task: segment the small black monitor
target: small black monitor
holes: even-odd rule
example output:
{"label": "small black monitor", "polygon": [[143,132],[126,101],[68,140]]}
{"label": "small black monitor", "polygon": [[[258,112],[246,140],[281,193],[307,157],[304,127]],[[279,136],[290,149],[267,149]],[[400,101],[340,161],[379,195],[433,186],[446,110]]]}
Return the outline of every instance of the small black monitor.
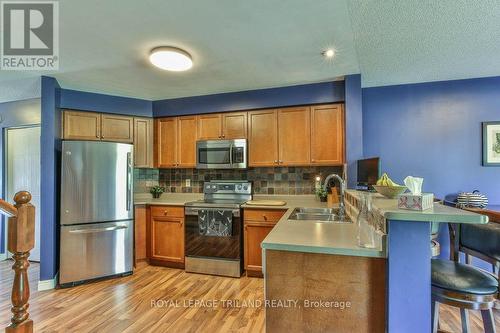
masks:
{"label": "small black monitor", "polygon": [[377,181],[380,177],[380,160],[379,156],[374,158],[364,159],[357,161],[357,186],[363,187],[367,189],[371,189],[371,186],[376,184]]}

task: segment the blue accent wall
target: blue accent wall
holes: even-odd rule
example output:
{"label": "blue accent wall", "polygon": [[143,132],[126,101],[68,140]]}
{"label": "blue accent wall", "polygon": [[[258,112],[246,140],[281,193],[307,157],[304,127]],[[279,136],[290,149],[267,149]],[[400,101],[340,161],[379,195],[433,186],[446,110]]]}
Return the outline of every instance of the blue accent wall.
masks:
{"label": "blue accent wall", "polygon": [[153,117],[181,115],[210,113],[267,108],[286,106],[340,102],[344,102],[344,81],[329,82],[274,88],[208,95],[153,101]]}
{"label": "blue accent wall", "polygon": [[[487,195],[491,204],[500,204],[500,191],[499,187],[500,167],[482,167],[482,142],[481,121],[500,121],[500,77],[485,78],[392,86],[368,88],[363,89],[363,143],[365,156],[381,156],[382,172],[387,172],[392,179],[400,183],[408,175],[424,177],[423,191],[434,192],[439,199],[463,191],[479,190]],[[446,225],[442,224],[440,228],[439,241],[441,245],[441,258],[449,258],[449,237]],[[486,269],[492,267],[477,259],[474,263]]]}
{"label": "blue accent wall", "polygon": [[60,98],[59,107],[64,108],[109,113],[137,116],[152,117],[152,101],[141,99],[117,96],[88,92],[66,89],[60,89]]}
{"label": "blue accent wall", "polygon": [[346,141],[347,178],[347,184],[349,188],[355,188],[357,181],[357,160],[362,159],[363,157],[363,123],[362,100],[361,74],[357,74],[353,75],[349,75],[345,77],[345,105]]}
{"label": "blue accent wall", "polygon": [[382,169],[396,181],[401,183],[405,176],[412,175],[424,177],[424,191],[435,193],[437,197],[443,198],[448,194],[478,189],[489,197],[490,203],[500,204],[500,191],[499,187],[500,167],[482,167],[482,142],[481,121],[500,121],[500,77],[489,78],[462,80],[370,88],[363,89],[363,104],[364,152],[365,156],[381,156]]}
{"label": "blue accent wall", "polygon": [[41,185],[41,232],[40,263],[40,280],[49,280],[54,278],[58,270],[58,233],[60,188],[59,175],[61,148],[61,113],[59,108],[60,90],[56,79],[49,77],[42,77],[41,88]]}
{"label": "blue accent wall", "polygon": [[[6,158],[4,150],[4,141],[5,129],[11,127],[15,127],[31,125],[40,125],[41,113],[40,99],[36,98],[32,99],[4,103],[0,103],[0,116],[2,120],[0,124],[0,153],[3,163],[0,164],[0,173],[3,177],[0,177],[0,197],[5,199],[6,201],[13,202],[13,198],[6,198],[6,167],[5,169]],[[0,253],[5,253],[6,246],[4,233],[6,218],[2,215],[0,218]]]}

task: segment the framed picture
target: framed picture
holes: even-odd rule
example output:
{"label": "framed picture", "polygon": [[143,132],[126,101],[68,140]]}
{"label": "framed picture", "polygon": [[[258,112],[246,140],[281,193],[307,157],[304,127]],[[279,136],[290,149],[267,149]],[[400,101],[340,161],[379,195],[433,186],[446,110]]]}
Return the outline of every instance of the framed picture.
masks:
{"label": "framed picture", "polygon": [[496,122],[482,122],[483,132],[483,166],[500,166],[500,121]]}

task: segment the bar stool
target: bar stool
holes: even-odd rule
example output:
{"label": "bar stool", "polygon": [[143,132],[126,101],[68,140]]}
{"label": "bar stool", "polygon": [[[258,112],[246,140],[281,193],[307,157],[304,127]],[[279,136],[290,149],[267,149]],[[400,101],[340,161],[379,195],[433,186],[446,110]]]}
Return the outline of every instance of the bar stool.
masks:
{"label": "bar stool", "polygon": [[433,333],[437,333],[439,318],[439,303],[445,304],[460,308],[462,324],[462,332],[466,333],[469,332],[469,322],[467,310],[480,310],[483,319],[484,331],[487,333],[496,333],[495,324],[492,310],[495,300],[498,296],[498,280],[494,275],[469,265],[447,260],[435,259],[431,259],[432,275],[432,319]]}

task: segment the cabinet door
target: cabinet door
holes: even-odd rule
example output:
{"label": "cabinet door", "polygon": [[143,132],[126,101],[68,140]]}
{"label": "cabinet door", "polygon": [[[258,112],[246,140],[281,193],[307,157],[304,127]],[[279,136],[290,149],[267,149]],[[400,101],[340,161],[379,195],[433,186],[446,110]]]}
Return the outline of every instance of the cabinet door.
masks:
{"label": "cabinet door", "polygon": [[293,108],[280,109],[278,112],[279,154],[279,164],[283,166],[304,165],[310,165],[310,138],[311,134],[310,121],[310,111],[309,107],[295,107]]}
{"label": "cabinet door", "polygon": [[151,217],[151,258],[154,259],[172,262],[184,263],[184,218]]}
{"label": "cabinet door", "polygon": [[153,168],[153,121],[151,118],[134,118],[134,163],[135,167],[144,168]]}
{"label": "cabinet door", "polygon": [[311,107],[311,162],[315,165],[342,165],[344,162],[344,112],[341,104],[325,105]]}
{"label": "cabinet door", "polygon": [[134,222],[134,255],[135,263],[142,261],[147,259],[147,249],[146,245],[147,223],[148,217],[147,210],[148,208],[144,205],[135,205]]}
{"label": "cabinet door", "polygon": [[198,140],[221,139],[222,137],[222,120],[221,114],[209,114],[205,115],[200,115],[197,117],[198,121]]}
{"label": "cabinet door", "polygon": [[187,116],[183,117],[178,117],[178,146],[177,157],[178,166],[186,168],[192,168],[196,166],[196,151],[197,129],[197,121],[196,116]]}
{"label": "cabinet door", "polygon": [[278,135],[277,114],[277,110],[263,110],[261,111],[256,111],[248,112],[248,117],[249,127],[248,131],[249,149],[249,166],[255,167],[264,166],[278,166]]}
{"label": "cabinet door", "polygon": [[244,230],[244,255],[245,269],[247,272],[247,276],[262,276],[262,254],[261,243],[273,228],[275,224],[271,223],[249,222],[245,221]]}
{"label": "cabinet door", "polygon": [[172,117],[170,118],[161,118],[155,119],[155,141],[154,145],[155,155],[155,165],[160,168],[169,168],[176,167],[177,163],[177,117]]}
{"label": "cabinet door", "polygon": [[133,130],[134,126],[133,121],[133,117],[121,116],[117,115],[105,114],[101,114],[101,139],[107,141],[119,142],[128,143],[133,143]]}
{"label": "cabinet door", "polygon": [[242,139],[247,137],[247,112],[236,112],[232,113],[226,113],[222,115],[222,139]]}
{"label": "cabinet door", "polygon": [[99,141],[101,137],[101,115],[97,113],[89,112],[84,112],[64,110],[63,115],[63,138],[73,140],[90,140]]}

